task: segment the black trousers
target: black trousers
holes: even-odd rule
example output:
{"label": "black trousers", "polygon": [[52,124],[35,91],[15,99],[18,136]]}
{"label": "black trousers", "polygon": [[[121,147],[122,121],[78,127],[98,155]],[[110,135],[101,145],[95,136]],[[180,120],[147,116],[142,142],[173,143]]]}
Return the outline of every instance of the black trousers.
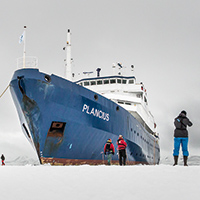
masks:
{"label": "black trousers", "polygon": [[121,164],[126,165],[126,150],[124,149],[120,150],[119,151],[119,164],[121,165],[123,165]]}

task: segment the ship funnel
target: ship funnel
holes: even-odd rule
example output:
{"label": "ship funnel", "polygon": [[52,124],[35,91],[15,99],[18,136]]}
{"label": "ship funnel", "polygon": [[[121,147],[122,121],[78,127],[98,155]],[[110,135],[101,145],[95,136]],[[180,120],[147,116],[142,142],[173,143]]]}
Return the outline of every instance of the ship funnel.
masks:
{"label": "ship funnel", "polygon": [[100,74],[101,68],[98,68],[96,69],[97,73],[97,77],[100,77]]}
{"label": "ship funnel", "polygon": [[66,47],[62,49],[66,50],[66,54],[65,65],[65,77],[66,79],[71,81],[72,79],[72,72],[71,67],[72,63],[71,52],[71,34],[70,29],[68,29],[67,34],[67,38]]}

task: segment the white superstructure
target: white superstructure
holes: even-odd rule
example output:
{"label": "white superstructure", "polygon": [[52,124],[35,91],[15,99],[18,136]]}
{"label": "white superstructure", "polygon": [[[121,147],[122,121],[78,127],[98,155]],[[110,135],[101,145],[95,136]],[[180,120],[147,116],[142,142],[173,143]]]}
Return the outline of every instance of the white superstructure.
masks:
{"label": "white superstructure", "polygon": [[144,87],[143,83],[136,83],[136,80],[134,76],[120,76],[116,75],[118,76],[100,77],[83,79],[79,81],[76,83],[87,88],[97,93],[98,93],[111,100],[118,104],[128,111],[144,126],[147,131],[156,136],[157,136],[156,131],[156,125],[153,117],[148,108],[147,95],[146,89]]}

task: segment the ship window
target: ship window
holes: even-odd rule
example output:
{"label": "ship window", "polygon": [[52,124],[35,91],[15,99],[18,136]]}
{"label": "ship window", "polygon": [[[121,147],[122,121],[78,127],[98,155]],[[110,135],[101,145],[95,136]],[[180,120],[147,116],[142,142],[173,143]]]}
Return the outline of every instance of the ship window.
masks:
{"label": "ship window", "polygon": [[89,84],[88,80],[87,82],[84,82],[84,86],[88,86]]}
{"label": "ship window", "polygon": [[111,79],[110,82],[112,84],[116,83],[116,79]]}
{"label": "ship window", "polygon": [[122,101],[118,101],[119,104],[124,104],[124,102]]}
{"label": "ship window", "polygon": [[109,80],[104,80],[104,84],[109,84]]}
{"label": "ship window", "polygon": [[122,81],[123,85],[124,83],[125,85],[127,80],[123,79]]}
{"label": "ship window", "polygon": [[98,80],[97,83],[97,85],[101,85],[102,84],[102,80]]}
{"label": "ship window", "polygon": [[131,105],[131,103],[129,102],[125,102],[126,105]]}
{"label": "ship window", "polygon": [[117,79],[117,83],[120,83],[120,85],[122,81],[121,80],[121,79]]}
{"label": "ship window", "polygon": [[96,93],[94,96],[95,101],[96,100],[98,100],[98,95]]}
{"label": "ship window", "polygon": [[81,83],[83,82],[79,83],[80,86],[84,85]]}
{"label": "ship window", "polygon": [[96,81],[91,81],[91,85],[96,85]]}
{"label": "ship window", "polygon": [[116,110],[119,111],[119,106],[118,107],[117,105]]}
{"label": "ship window", "polygon": [[129,79],[129,84],[134,84],[134,80],[132,78],[130,81]]}

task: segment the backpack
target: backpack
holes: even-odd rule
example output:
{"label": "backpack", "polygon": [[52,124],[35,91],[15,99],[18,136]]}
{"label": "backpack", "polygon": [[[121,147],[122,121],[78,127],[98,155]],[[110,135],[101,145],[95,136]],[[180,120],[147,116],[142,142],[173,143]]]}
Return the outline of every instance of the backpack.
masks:
{"label": "backpack", "polygon": [[175,117],[175,121],[174,124],[177,129],[183,129],[181,130],[186,129],[186,126],[183,122],[183,118],[181,117],[177,117],[176,119]]}
{"label": "backpack", "polygon": [[106,152],[109,152],[110,151],[110,147],[111,143],[107,143],[106,146]]}

